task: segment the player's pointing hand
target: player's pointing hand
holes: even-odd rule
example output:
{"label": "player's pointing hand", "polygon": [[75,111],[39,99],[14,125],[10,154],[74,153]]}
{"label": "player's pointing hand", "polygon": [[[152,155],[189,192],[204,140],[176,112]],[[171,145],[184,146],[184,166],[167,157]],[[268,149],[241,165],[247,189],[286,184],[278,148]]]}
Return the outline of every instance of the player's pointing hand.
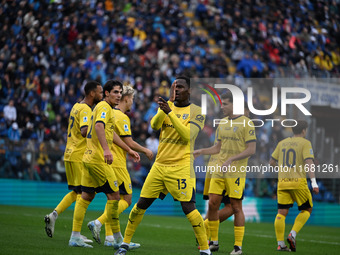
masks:
{"label": "player's pointing hand", "polygon": [[159,97],[158,103],[161,110],[162,110],[167,114],[171,112],[171,109],[166,101],[161,97]]}

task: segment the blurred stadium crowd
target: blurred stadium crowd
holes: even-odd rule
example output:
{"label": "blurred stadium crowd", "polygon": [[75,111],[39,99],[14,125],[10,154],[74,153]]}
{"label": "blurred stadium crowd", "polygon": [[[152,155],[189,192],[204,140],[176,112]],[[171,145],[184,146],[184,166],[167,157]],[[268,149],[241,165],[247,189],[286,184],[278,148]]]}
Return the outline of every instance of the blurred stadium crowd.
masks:
{"label": "blurred stadium crowd", "polygon": [[[283,77],[287,75],[304,76],[316,74],[322,77],[339,76],[340,54],[339,48],[340,42],[339,2],[334,0],[266,1],[262,0],[228,1],[217,0],[187,1],[163,0],[156,1],[146,0],[121,1],[31,0],[0,1],[0,162],[0,177],[55,181],[65,181],[65,173],[62,157],[65,146],[69,113],[74,103],[82,98],[84,84],[91,79],[97,80],[103,84],[110,78],[130,82],[137,91],[133,109],[129,114],[132,119],[133,134],[135,139],[155,152],[158,145],[157,135],[149,128],[149,121],[157,110],[157,96],[168,97],[170,84],[179,73],[188,73],[191,77],[250,78]],[[271,150],[283,136],[282,129],[258,131],[258,160],[268,161]],[[134,185],[141,185],[150,167],[148,160],[143,157],[139,164],[130,163]],[[252,182],[248,182],[249,192],[245,195],[274,196],[275,184],[267,180],[260,184],[263,188],[254,189]]]}

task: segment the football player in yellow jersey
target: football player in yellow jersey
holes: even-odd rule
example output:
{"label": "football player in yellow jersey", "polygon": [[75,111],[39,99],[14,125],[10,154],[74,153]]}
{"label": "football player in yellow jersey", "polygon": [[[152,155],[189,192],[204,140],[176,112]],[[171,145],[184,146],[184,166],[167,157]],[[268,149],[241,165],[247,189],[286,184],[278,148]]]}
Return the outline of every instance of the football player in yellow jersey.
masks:
{"label": "football player in yellow jersey", "polygon": [[[113,235],[119,240],[120,231],[118,211],[119,191],[117,179],[114,171],[112,167],[113,159],[113,142],[127,151],[136,161],[139,161],[139,154],[128,147],[119,137],[114,131],[115,121],[115,116],[113,108],[120,102],[122,91],[122,85],[120,81],[111,80],[106,82],[103,88],[104,96],[104,100],[98,103],[94,109],[91,118],[88,130],[86,137],[87,145],[85,152],[83,156],[83,160],[85,167],[81,181],[82,189],[82,194],[76,204],[74,212],[72,233],[69,242],[69,246],[84,247],[93,247],[84,242],[80,237],[80,232],[86,211],[90,203],[98,192],[104,192],[107,197],[107,203],[106,205],[108,218],[108,222],[112,227]],[[99,234],[100,230],[95,224],[87,224],[92,233],[95,240],[100,244],[100,238]]]}
{"label": "football player in yellow jersey", "polygon": [[[233,210],[230,203],[230,199],[228,195],[224,191],[223,197],[220,203],[224,203],[224,207],[218,210],[218,225],[216,222],[211,225],[212,229],[210,230],[208,215],[209,215],[209,208],[204,222],[207,234],[209,245],[209,249],[214,252],[219,250],[218,237],[219,224],[223,222],[233,215]],[[206,174],[203,193],[203,200],[209,200],[209,195],[210,183],[212,176],[212,172],[207,170]],[[211,155],[208,163],[208,167],[215,167],[217,163],[219,158],[219,154]],[[247,104],[245,104],[245,116],[249,117],[249,110]],[[214,146],[218,140],[218,129],[217,127],[215,134]],[[216,240],[212,241],[209,240]]]}
{"label": "football player in yellow jersey", "polygon": [[[153,159],[153,155],[152,151],[136,143],[132,138],[130,122],[130,118],[124,113],[131,110],[133,102],[135,90],[130,85],[124,85],[122,97],[118,105],[115,110],[115,128],[114,130],[129,147],[135,151],[143,153],[151,160]],[[113,168],[118,180],[119,191],[121,199],[119,201],[118,210],[118,214],[122,213],[126,209],[131,205],[132,193],[132,185],[130,176],[126,164],[126,153],[120,146],[114,146],[114,159]],[[112,246],[116,249],[118,249],[120,244],[115,243],[111,227],[110,225],[106,223],[107,219],[106,210],[99,218],[94,221],[94,223],[101,227],[105,223],[106,236],[104,244],[106,246]],[[140,244],[133,243],[131,242],[129,246],[129,250],[139,248]]]}
{"label": "football player in yellow jersey", "polygon": [[[242,254],[242,245],[244,234],[244,230],[245,220],[242,208],[242,202],[245,183],[246,172],[241,169],[247,166],[248,158],[256,152],[256,139],[254,125],[250,119],[242,115],[233,115],[233,97],[230,92],[222,95],[222,109],[224,116],[228,116],[224,120],[218,127],[218,136],[217,143],[211,147],[194,151],[194,156],[219,154],[218,162],[215,167],[210,183],[209,192],[209,208],[208,212],[209,228],[211,232],[214,231],[218,234],[219,222],[219,218],[218,211],[224,194],[229,196],[233,215],[234,213],[234,233],[235,237],[234,250],[229,254]],[[212,239],[213,243],[209,246],[218,246],[218,242]]]}
{"label": "football player in yellow jersey", "polygon": [[137,227],[140,223],[147,208],[162,194],[170,193],[175,199],[181,202],[182,209],[192,226],[201,248],[200,253],[202,255],[210,254],[210,252],[205,231],[203,220],[195,205],[195,187],[196,183],[195,178],[191,173],[191,167],[192,159],[190,151],[193,147],[198,133],[204,125],[205,118],[201,115],[201,111],[200,107],[190,103],[190,79],[182,76],[177,78],[172,86],[169,103],[162,98],[158,98],[159,109],[157,113],[151,121],[151,127],[155,130],[161,129],[161,133],[159,139],[160,142],[156,159],[144,183],[139,200],[134,206],[130,213],[128,223],[125,231],[124,240],[118,251],[114,255],[126,254],[133,236]]}
{"label": "football player in yellow jersey", "polygon": [[[81,102],[75,104],[70,113],[67,140],[64,156],[66,175],[68,183],[68,188],[72,191],[67,194],[56,207],[53,212],[45,216],[45,221],[46,225],[45,228],[46,234],[50,237],[52,237],[54,233],[54,228],[57,217],[73,203],[81,193],[81,179],[84,167],[82,162],[82,158],[86,148],[86,140],[85,138],[92,113],[92,107],[103,99],[103,89],[101,84],[96,81],[88,81],[84,87],[85,97]],[[81,237],[88,242],[93,242],[83,236]]]}
{"label": "football player in yellow jersey", "polygon": [[[214,226],[212,226],[212,232],[210,229],[208,216],[209,214],[209,209],[208,209],[206,217],[204,223],[206,230],[209,246],[210,251],[214,252],[219,250],[219,246],[220,245],[216,244],[218,240],[218,230],[219,229]],[[218,222],[219,224],[226,220],[231,216],[232,216],[233,212],[230,202],[230,199],[228,195],[223,194],[223,197],[221,201],[225,205],[222,209],[218,210],[218,218],[219,218]],[[209,193],[210,183],[212,176],[212,172],[207,170],[204,184],[203,197],[204,200],[209,200]],[[210,167],[215,167],[218,162],[218,154],[214,154],[216,155],[211,155],[208,164],[208,170],[209,168]],[[214,144],[218,143],[217,142],[218,136],[218,128],[215,133],[215,139]],[[209,241],[211,240],[215,240],[215,244],[214,241]]]}
{"label": "football player in yellow jersey", "polygon": [[298,203],[298,209],[301,211],[296,218],[290,234],[288,236],[287,240],[290,245],[290,250],[294,252],[296,251],[296,236],[307,221],[312,211],[313,206],[312,197],[307,185],[306,174],[306,170],[308,171],[314,193],[319,194],[319,189],[316,181],[314,172],[308,170],[312,168],[314,163],[314,156],[312,147],[310,142],[305,138],[308,125],[306,121],[301,121],[300,119],[295,127],[292,128],[294,135],[281,141],[277,146],[272,155],[272,159],[270,161],[270,165],[274,167],[278,165],[282,171],[279,171],[277,188],[278,208],[278,213],[275,219],[275,229],[278,246],[277,250],[280,251],[290,251],[289,250],[284,241],[285,223],[285,219],[294,202]]}

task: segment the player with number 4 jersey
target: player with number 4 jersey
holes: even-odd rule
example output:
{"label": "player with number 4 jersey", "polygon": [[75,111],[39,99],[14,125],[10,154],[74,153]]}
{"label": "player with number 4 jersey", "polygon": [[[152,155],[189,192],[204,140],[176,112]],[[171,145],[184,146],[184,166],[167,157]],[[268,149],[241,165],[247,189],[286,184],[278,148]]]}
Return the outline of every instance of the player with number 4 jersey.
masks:
{"label": "player with number 4 jersey", "polygon": [[256,139],[254,125],[250,119],[242,115],[235,115],[233,112],[233,97],[230,92],[222,95],[222,109],[224,116],[228,116],[219,125],[217,132],[217,143],[211,147],[194,151],[194,156],[205,155],[211,155],[218,154],[218,159],[214,167],[215,170],[211,177],[209,191],[209,198],[208,221],[211,237],[210,249],[214,251],[218,250],[219,245],[217,241],[219,225],[219,215],[218,211],[224,195],[229,196],[232,209],[234,213],[234,233],[235,237],[234,250],[229,254],[242,254],[242,245],[245,228],[245,219],[242,207],[242,202],[245,183],[246,172],[241,169],[247,166],[248,158],[256,152]]}

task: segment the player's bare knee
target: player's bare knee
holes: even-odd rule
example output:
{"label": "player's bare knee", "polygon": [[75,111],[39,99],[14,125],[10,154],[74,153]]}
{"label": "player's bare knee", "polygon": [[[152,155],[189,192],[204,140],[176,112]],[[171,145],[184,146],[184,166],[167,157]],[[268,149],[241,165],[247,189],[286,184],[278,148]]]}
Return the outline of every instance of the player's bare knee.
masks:
{"label": "player's bare knee", "polygon": [[312,209],[312,207],[305,210],[308,211],[311,215],[312,211],[313,207]]}
{"label": "player's bare knee", "polygon": [[190,213],[196,209],[195,204],[196,203],[190,202],[181,202],[182,209],[185,215],[189,214]]}
{"label": "player's bare knee", "polygon": [[151,207],[151,205],[155,199],[153,198],[146,198],[140,197],[137,203],[137,207],[141,209],[146,210],[150,205]]}
{"label": "player's bare knee", "polygon": [[123,198],[128,204],[129,207],[132,203],[132,195],[124,195]]}
{"label": "player's bare knee", "polygon": [[233,213],[235,215],[236,215],[242,212],[242,208],[238,207],[232,207]]}
{"label": "player's bare knee", "polygon": [[286,217],[288,215],[289,209],[278,209],[278,214],[280,214]]}
{"label": "player's bare knee", "polygon": [[119,192],[116,192],[107,194],[106,193],[108,200],[119,200],[120,198]]}
{"label": "player's bare knee", "polygon": [[213,199],[210,199],[209,202],[209,210],[213,211],[217,211],[219,209],[220,205],[221,204],[217,201]]}
{"label": "player's bare knee", "polygon": [[87,201],[90,201],[91,202],[95,196],[95,193],[91,193],[83,192],[82,191],[81,198]]}

